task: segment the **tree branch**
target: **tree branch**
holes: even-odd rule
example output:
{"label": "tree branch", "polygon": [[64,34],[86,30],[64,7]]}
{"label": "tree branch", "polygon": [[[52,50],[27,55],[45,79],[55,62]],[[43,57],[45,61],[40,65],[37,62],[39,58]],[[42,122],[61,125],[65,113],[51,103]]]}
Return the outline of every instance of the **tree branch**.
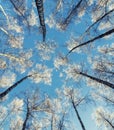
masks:
{"label": "tree branch", "polygon": [[114,129],[114,125],[106,118],[100,113],[99,113],[102,118]]}

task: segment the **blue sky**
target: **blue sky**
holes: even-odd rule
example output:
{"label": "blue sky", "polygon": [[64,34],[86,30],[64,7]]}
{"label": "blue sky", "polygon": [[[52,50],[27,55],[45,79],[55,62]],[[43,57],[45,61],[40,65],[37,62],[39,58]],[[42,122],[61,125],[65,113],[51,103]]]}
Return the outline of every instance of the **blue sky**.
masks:
{"label": "blue sky", "polygon": [[[3,35],[5,40],[1,42],[2,44],[0,45],[2,49],[1,53],[5,52],[12,56],[16,56],[20,60],[25,58],[26,63],[19,63],[17,60],[7,59],[7,55],[4,59],[1,55],[0,59],[6,60],[9,64],[5,71],[7,76],[10,71],[16,75],[14,81],[10,84],[12,84],[27,75],[32,72],[38,72],[38,71],[42,74],[46,75],[46,78],[42,77],[41,81],[37,81],[37,76],[32,80],[29,78],[20,84],[8,95],[8,99],[3,103],[3,106],[7,106],[7,104],[11,102],[16,96],[21,97],[22,92],[25,92],[29,90],[32,91],[35,87],[40,89],[42,93],[47,93],[51,99],[56,98],[57,95],[56,92],[57,87],[61,92],[64,86],[74,86],[74,88],[80,88],[82,95],[87,95],[85,94],[93,92],[98,83],[94,83],[92,87],[87,84],[87,78],[75,81],[71,76],[71,78],[67,77],[71,74],[66,74],[67,69],[71,64],[71,68],[75,64],[76,66],[80,65],[83,69],[91,74],[94,74],[92,66],[94,65],[94,61],[91,63],[88,59],[92,57],[93,59],[101,54],[97,51],[98,46],[103,46],[105,42],[106,44],[111,45],[114,41],[114,37],[107,39],[102,39],[89,44],[94,46],[86,46],[78,49],[68,55],[68,62],[67,66],[65,61],[61,65],[57,60],[58,57],[61,61],[61,57],[64,58],[68,53],[71,46],[71,50],[76,44],[82,43],[94,37],[111,28],[106,27],[106,29],[102,29],[105,25],[104,26],[99,24],[96,27],[98,26],[97,31],[99,32],[90,31],[90,34],[82,38],[80,37],[93,21],[92,17],[96,14],[92,15],[93,14],[87,11],[83,16],[83,10],[78,13],[72,18],[71,22],[65,30],[61,30],[58,28],[59,24],[58,22],[65,18],[67,16],[70,9],[69,5],[74,6],[76,1],[75,0],[71,1],[65,1],[70,3],[62,6],[52,20],[51,18],[55,9],[56,1],[44,1],[44,11],[46,27],[47,32],[46,33],[46,41],[44,44],[42,41],[42,34],[40,31],[39,19],[38,16],[34,1],[28,3],[27,10],[24,14],[32,14],[31,18],[30,16],[26,16],[31,24],[29,31],[26,25],[24,25],[24,19],[15,12],[17,11],[10,9],[14,7],[11,4],[3,3],[3,0],[0,0],[0,4],[1,6],[0,10],[0,14],[6,21],[6,13],[9,19],[13,18],[17,19],[16,24],[13,20],[8,23],[0,23],[1,36],[3,32],[2,26],[9,34],[11,32],[12,35],[23,37],[23,44],[21,45],[19,43],[16,45],[7,39],[8,38],[7,34]],[[101,128],[97,128],[95,122],[91,116],[94,109],[98,106],[91,104],[83,105],[78,108],[80,115],[84,123],[87,130],[104,130]],[[77,130],[81,130],[80,125],[72,111],[70,117],[74,124],[76,123]],[[2,80],[1,83],[0,90],[5,89],[10,86],[2,87]],[[50,55],[50,60],[44,60],[43,58]],[[1,69],[1,78],[6,74],[2,74],[4,70]],[[39,45],[43,45],[48,48],[43,50],[43,48]],[[49,53],[44,51],[49,48],[52,47],[49,51]],[[56,64],[60,64],[60,68],[56,68]],[[25,66],[24,71],[21,72],[21,67],[23,70],[24,64]],[[29,57],[29,55],[32,49],[32,56]],[[18,33],[18,28],[23,30]],[[40,70],[41,64],[44,68]],[[93,4],[90,8],[93,8]],[[4,43],[8,43],[5,46]],[[11,26],[7,25],[10,23]],[[19,48],[17,46],[22,46]],[[51,74],[50,70],[52,72],[52,76]],[[28,63],[28,66],[25,65]],[[8,128],[4,127],[5,128],[8,130]],[[33,18],[32,16],[36,16]],[[56,18],[60,18],[59,20]],[[101,27],[101,31],[99,28]],[[50,82],[47,80],[51,80]],[[97,90],[94,91],[97,92]],[[3,11],[4,8],[4,13]],[[7,81],[7,77],[6,80]]]}

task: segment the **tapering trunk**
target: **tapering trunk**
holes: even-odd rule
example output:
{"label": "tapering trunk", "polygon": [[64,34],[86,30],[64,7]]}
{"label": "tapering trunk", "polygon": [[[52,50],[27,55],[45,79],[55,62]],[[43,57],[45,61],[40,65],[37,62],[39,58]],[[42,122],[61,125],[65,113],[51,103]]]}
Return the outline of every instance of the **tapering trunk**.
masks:
{"label": "tapering trunk", "polygon": [[88,27],[85,32],[86,33],[96,24],[102,20],[104,18],[114,11],[114,9],[111,10],[107,12],[102,16],[96,20],[93,24]]}
{"label": "tapering trunk", "polygon": [[114,33],[114,28],[110,30],[92,39],[85,42],[81,44],[76,46],[69,51],[69,53],[70,53],[77,48],[84,46],[90,43],[102,38],[111,34]]}
{"label": "tapering trunk", "polygon": [[72,104],[75,111],[77,117],[80,123],[82,130],[86,130],[83,122],[79,114],[74,102],[72,100]]}
{"label": "tapering trunk", "polygon": [[29,110],[28,101],[27,103],[27,110],[25,120],[24,119],[22,130],[25,130],[27,125],[27,122],[29,118],[30,113]]}
{"label": "tapering trunk", "polygon": [[51,130],[53,130],[53,116],[52,114],[51,123]]}
{"label": "tapering trunk", "polygon": [[114,89],[114,84],[111,83],[107,81],[97,78],[82,72],[79,72],[79,74],[93,80],[97,82],[105,85],[113,89]]}
{"label": "tapering trunk", "polygon": [[64,21],[63,22],[61,26],[64,26],[64,29],[67,27],[71,20],[74,15],[76,15],[77,10],[80,6],[80,4],[81,4],[83,0],[80,0],[71,11]]}
{"label": "tapering trunk", "polygon": [[33,76],[31,75],[27,75],[29,76],[26,76],[18,81],[14,84],[4,91],[5,92],[0,93],[0,98],[2,98],[8,94],[10,92],[16,87],[18,86],[16,85],[18,85],[29,77]]}
{"label": "tapering trunk", "polygon": [[59,130],[63,130],[64,126],[64,115],[65,117],[64,112],[61,119],[60,118],[59,126]]}
{"label": "tapering trunk", "polygon": [[44,13],[43,0],[35,0],[36,5],[39,17],[41,28],[42,26],[43,37],[43,41],[45,41],[46,33],[46,29],[44,17]]}

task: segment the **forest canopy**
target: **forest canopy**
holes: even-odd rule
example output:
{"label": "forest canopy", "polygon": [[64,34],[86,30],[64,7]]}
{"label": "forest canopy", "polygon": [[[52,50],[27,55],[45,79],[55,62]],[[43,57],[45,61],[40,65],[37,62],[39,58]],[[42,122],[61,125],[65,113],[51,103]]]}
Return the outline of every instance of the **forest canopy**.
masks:
{"label": "forest canopy", "polygon": [[0,130],[114,130],[114,55],[114,0],[50,0],[52,1],[44,0],[0,0]]}

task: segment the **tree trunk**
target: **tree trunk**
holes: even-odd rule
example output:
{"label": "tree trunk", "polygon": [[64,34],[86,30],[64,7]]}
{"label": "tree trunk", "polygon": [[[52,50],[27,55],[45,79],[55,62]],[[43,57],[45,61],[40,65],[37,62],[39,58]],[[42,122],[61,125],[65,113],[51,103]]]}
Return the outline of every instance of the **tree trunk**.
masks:
{"label": "tree trunk", "polygon": [[64,29],[67,27],[71,20],[74,14],[75,15],[76,15],[77,9],[78,9],[80,5],[83,0],[80,0],[71,11],[70,13],[63,22],[61,26],[64,26]]}
{"label": "tree trunk", "polygon": [[22,130],[25,130],[27,125],[27,122],[29,118],[30,112],[29,111],[28,100],[27,101],[27,110],[25,120],[24,119]]}
{"label": "tree trunk", "polygon": [[51,122],[51,130],[53,130],[53,115],[52,113]]}
{"label": "tree trunk", "polygon": [[42,26],[43,37],[43,41],[45,41],[46,33],[46,29],[44,17],[44,11],[43,4],[43,0],[35,0],[36,5],[39,17],[41,28]]}
{"label": "tree trunk", "polygon": [[0,93],[0,99],[7,95],[10,91],[11,91],[18,85],[29,77],[33,76],[31,75],[27,75],[29,76],[26,76],[18,81],[14,84],[4,91],[5,92]]}
{"label": "tree trunk", "polygon": [[84,125],[79,114],[77,109],[73,101],[72,100],[72,104],[75,111],[77,117],[79,121],[82,128],[82,130],[86,130]]}
{"label": "tree trunk", "polygon": [[92,76],[82,72],[79,72],[79,74],[93,80],[97,82],[105,85],[113,89],[114,89],[114,84],[111,83],[98,78]]}
{"label": "tree trunk", "polygon": [[111,34],[114,33],[114,28],[110,30],[94,38],[90,40],[88,40],[88,41],[78,45],[71,49],[69,52],[70,53],[77,48],[84,46],[90,43],[102,38]]}
{"label": "tree trunk", "polygon": [[98,18],[95,22],[86,29],[85,33],[86,33],[97,23],[107,16],[114,11],[114,9],[111,10],[105,13],[102,17]]}

